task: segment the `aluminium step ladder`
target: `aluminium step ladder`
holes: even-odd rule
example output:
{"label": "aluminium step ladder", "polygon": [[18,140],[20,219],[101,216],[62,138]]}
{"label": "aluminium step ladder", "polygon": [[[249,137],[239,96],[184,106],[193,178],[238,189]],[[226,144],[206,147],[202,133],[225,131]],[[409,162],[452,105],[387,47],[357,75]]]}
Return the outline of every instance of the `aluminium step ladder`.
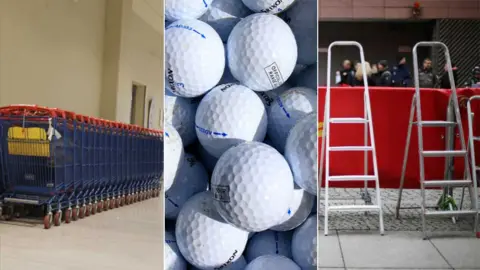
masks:
{"label": "aluminium step ladder", "polygon": [[[379,220],[380,234],[384,235],[384,229],[378,172],[378,167],[376,157],[375,141],[373,130],[371,108],[363,47],[360,43],[353,41],[337,41],[330,44],[328,49],[327,84],[324,119],[324,128],[323,132],[319,176],[320,180],[322,176],[324,155],[326,154],[325,171],[325,189],[324,202],[325,206],[324,219],[324,233],[328,236],[328,220],[330,211],[366,212],[371,211],[377,211],[379,215]],[[336,46],[354,46],[359,48],[363,72],[364,90],[364,114],[363,118],[356,117],[342,118],[330,118],[331,80],[331,68],[332,48]],[[329,186],[331,181],[338,182],[340,181],[345,182],[349,181],[352,182],[364,181],[365,185],[365,190],[363,195],[366,205],[329,205]],[[364,151],[364,175],[330,175],[330,152],[339,152]],[[364,124],[364,146],[330,146],[330,124]],[[376,203],[372,204],[369,198],[367,187],[370,181],[375,181],[376,197]],[[374,175],[368,175],[368,152],[372,153]],[[371,144],[368,146],[368,136],[369,132]]]}
{"label": "aluminium step ladder", "polygon": [[[478,231],[479,219],[480,211],[479,213],[480,205],[478,190],[478,185],[477,172],[480,172],[480,166],[477,166],[476,162],[475,153],[475,142],[480,142],[480,136],[473,136],[473,119],[474,115],[471,108],[471,103],[476,100],[480,100],[480,95],[476,95],[471,97],[470,97],[467,103],[468,128],[468,135],[469,143],[467,149],[470,153],[470,158],[471,168],[472,174],[473,188],[477,193],[473,193],[474,199],[473,197],[473,202],[476,207],[477,214],[475,215],[475,219],[474,226],[477,238],[479,239],[480,235]],[[462,192],[462,200],[461,205],[463,205],[463,202],[465,187]],[[468,169],[467,167],[465,173],[468,173]],[[472,196],[472,194],[469,195]]]}
{"label": "aluminium step ladder", "polygon": [[[451,217],[455,222],[455,217],[462,216],[477,216],[478,210],[478,206],[474,201],[477,196],[477,190],[473,188],[476,183],[474,185],[468,169],[464,179],[453,180],[453,173],[446,167],[445,179],[441,180],[425,180],[424,158],[429,158],[442,157],[446,158],[446,166],[452,166],[454,157],[463,157],[465,162],[465,168],[469,167],[468,155],[463,132],[459,107],[452,70],[450,54],[446,45],[440,42],[418,42],[413,49],[414,78],[415,86],[415,93],[412,99],[409,124],[403,162],[400,182],[399,193],[396,210],[396,215],[398,219],[400,209],[421,209],[422,225],[422,230],[424,235],[424,239],[428,239],[426,227],[426,217]],[[454,119],[447,118],[447,121],[428,121],[422,120],[419,79],[419,72],[417,50],[420,47],[436,47],[443,47],[447,64],[449,79],[451,87],[450,105],[453,106]],[[411,130],[416,124],[418,133],[418,144],[421,198],[422,202],[420,207],[401,207],[401,201],[406,172],[411,135]],[[427,210],[427,208],[438,208],[438,206],[432,207],[427,207],[426,203],[425,192],[425,188],[444,188],[444,195],[453,193],[450,191],[455,187],[468,187],[472,200],[472,208],[468,210],[454,209],[450,203],[449,210]],[[450,150],[447,144],[447,150],[425,150],[423,146],[423,128],[428,128],[430,127],[445,127],[448,135],[452,129],[457,128],[461,145],[461,150]],[[475,219],[476,224],[479,221]],[[416,114],[416,122],[414,117]]]}

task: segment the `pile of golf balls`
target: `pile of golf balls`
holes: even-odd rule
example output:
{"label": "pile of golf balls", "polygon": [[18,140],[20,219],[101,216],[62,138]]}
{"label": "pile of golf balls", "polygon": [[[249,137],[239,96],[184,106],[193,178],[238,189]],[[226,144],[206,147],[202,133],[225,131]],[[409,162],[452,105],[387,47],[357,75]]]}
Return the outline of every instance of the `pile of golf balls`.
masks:
{"label": "pile of golf balls", "polygon": [[165,156],[164,181],[166,218],[164,270],[202,269],[253,270],[297,270],[316,269],[317,239],[316,203],[317,199],[316,180],[317,133],[316,122],[317,104],[316,77],[316,5],[314,0],[211,0],[207,1],[165,0],[165,77],[166,85],[165,108]]}

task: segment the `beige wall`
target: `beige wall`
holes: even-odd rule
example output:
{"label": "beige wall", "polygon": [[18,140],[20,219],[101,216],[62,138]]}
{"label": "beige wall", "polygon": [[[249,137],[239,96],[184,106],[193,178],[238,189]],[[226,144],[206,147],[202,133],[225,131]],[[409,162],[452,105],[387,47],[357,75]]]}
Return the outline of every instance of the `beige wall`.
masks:
{"label": "beige wall", "polygon": [[[342,19],[407,19],[411,17],[412,13],[411,7],[415,1],[411,0],[318,0],[318,12],[320,20]],[[480,0],[424,0],[419,1],[422,7],[422,15],[420,18],[426,19],[447,18],[465,19],[480,18]]]}
{"label": "beige wall", "polygon": [[158,0],[102,0],[0,0],[0,106],[15,103],[35,104],[66,109],[88,115],[126,122],[130,121],[131,90],[133,81],[147,85],[147,104],[149,98],[155,98],[154,128],[160,128],[160,111],[163,106],[163,40],[162,36],[163,26],[155,28],[153,23],[158,17],[158,25],[163,25],[163,19],[155,12],[149,14],[133,11],[136,5],[151,5],[150,1]]}

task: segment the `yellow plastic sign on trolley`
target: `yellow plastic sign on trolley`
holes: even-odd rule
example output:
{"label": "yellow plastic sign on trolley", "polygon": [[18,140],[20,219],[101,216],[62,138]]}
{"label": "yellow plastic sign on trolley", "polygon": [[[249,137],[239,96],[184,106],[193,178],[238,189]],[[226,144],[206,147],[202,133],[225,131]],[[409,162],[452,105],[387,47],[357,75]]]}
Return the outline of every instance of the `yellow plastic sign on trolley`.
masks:
{"label": "yellow plastic sign on trolley", "polygon": [[12,155],[33,156],[46,157],[50,156],[50,152],[49,141],[47,138],[47,134],[45,130],[41,128],[35,127],[28,128],[18,127],[10,127],[8,131],[8,153]]}

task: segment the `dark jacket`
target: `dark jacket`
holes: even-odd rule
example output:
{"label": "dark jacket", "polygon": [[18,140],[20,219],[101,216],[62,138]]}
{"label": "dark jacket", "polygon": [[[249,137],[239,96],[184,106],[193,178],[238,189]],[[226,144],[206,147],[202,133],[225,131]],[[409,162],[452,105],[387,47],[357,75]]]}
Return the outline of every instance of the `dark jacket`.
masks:
{"label": "dark jacket", "polygon": [[[364,85],[364,84],[363,80],[359,80],[355,78],[354,84],[355,86],[359,86],[363,87]],[[375,86],[375,84],[374,80],[370,77],[367,78],[368,86]]]}
{"label": "dark jacket", "polygon": [[434,74],[432,69],[420,69],[419,72],[419,80],[420,88],[434,88],[437,82],[437,79],[435,74]]}
{"label": "dark jacket", "polygon": [[373,79],[375,86],[392,86],[392,75],[390,71],[386,70],[384,71],[380,71],[376,74],[374,75]]}
{"label": "dark jacket", "polygon": [[[451,86],[449,78],[448,72],[444,72],[440,80],[440,88],[445,89],[451,89]],[[458,74],[457,70],[453,70],[453,75],[455,83],[458,84],[457,80]]]}
{"label": "dark jacket", "polygon": [[391,72],[392,74],[392,85],[398,87],[407,87],[412,85],[411,76],[407,66],[405,65],[396,65],[398,66],[394,66]]}
{"label": "dark jacket", "polygon": [[341,84],[347,84],[351,86],[355,85],[354,84],[355,78],[355,73],[353,69],[344,69],[340,71],[341,80]]}

